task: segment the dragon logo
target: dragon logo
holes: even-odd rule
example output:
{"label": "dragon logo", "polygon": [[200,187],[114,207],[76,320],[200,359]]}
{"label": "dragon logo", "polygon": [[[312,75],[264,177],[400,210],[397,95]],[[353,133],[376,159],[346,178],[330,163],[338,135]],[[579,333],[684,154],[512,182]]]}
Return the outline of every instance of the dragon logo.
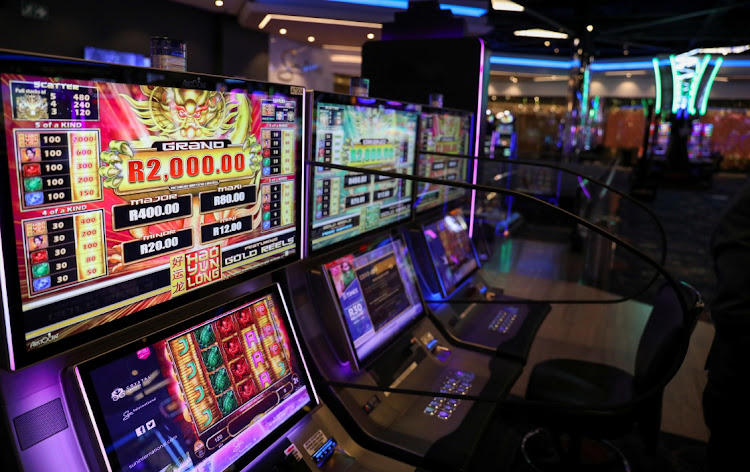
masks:
{"label": "dragon logo", "polygon": [[159,86],[141,86],[142,93],[146,96],[146,100],[138,100],[126,95],[122,95],[129,103],[141,121],[148,126],[149,131],[170,139],[199,139],[223,135],[233,131],[247,132],[248,113],[243,113],[247,107],[247,102],[227,102],[224,94],[215,91],[188,89],[167,88]]}

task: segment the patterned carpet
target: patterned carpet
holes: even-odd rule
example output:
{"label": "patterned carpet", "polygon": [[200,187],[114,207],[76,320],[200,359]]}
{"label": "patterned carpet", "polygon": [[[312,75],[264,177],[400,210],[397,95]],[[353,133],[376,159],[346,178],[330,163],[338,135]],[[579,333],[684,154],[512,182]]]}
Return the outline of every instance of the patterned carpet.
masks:
{"label": "patterned carpet", "polygon": [[[700,291],[707,303],[707,310],[703,318],[709,320],[710,306],[716,283],[710,251],[711,236],[726,206],[746,181],[745,176],[736,174],[716,174],[709,189],[688,189],[661,185],[657,190],[655,199],[651,202],[645,202],[659,218],[666,232],[668,244],[666,268],[675,278],[688,282]],[[640,249],[656,254],[658,247],[653,230],[645,230],[649,225],[648,215],[640,209],[625,205],[621,214],[620,234]],[[621,251],[616,251],[619,261],[614,272],[612,292],[627,294],[651,272],[641,264],[628,263],[629,257]],[[618,178],[618,189],[629,175],[625,174]],[[647,302],[653,293],[646,293],[642,298]]]}
{"label": "patterned carpet", "polygon": [[[492,270],[529,275],[545,278],[586,283],[623,296],[632,296],[639,293],[656,272],[638,256],[620,247],[616,247],[610,271],[591,276],[586,270],[595,246],[583,241],[577,251],[571,243],[572,227],[533,219],[535,210],[532,206],[524,215],[525,222],[510,239],[495,245],[495,251],[484,264]],[[701,318],[710,322],[710,305],[716,284],[710,252],[710,239],[720,217],[730,201],[746,182],[745,174],[716,174],[708,188],[684,188],[662,184],[657,189],[653,201],[643,201],[655,214],[663,226],[667,239],[666,269],[675,279],[686,281],[702,293],[707,308]],[[623,199],[619,205],[616,225],[611,227],[617,236],[658,261],[661,254],[661,247],[656,225],[650,215],[641,208]],[[627,194],[630,190],[630,168],[619,168],[611,185]],[[650,304],[658,283],[635,298]],[[538,252],[543,256],[529,257]],[[538,263],[543,259],[547,265]]]}

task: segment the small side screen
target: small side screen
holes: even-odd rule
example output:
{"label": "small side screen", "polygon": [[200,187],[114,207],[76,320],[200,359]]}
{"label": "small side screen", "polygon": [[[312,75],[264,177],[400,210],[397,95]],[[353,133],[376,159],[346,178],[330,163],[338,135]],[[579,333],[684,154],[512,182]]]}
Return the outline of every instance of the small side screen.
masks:
{"label": "small side screen", "polygon": [[467,225],[460,211],[455,211],[432,223],[424,226],[424,235],[445,296],[449,295],[473,272],[478,269],[478,265],[468,232]]}
{"label": "small side screen", "polygon": [[338,301],[351,346],[359,362],[364,361],[410,325],[422,311],[422,305],[417,291],[415,275],[404,245],[400,239],[387,239],[379,243],[372,244],[360,251],[348,254],[325,265],[325,269],[335,297]]}

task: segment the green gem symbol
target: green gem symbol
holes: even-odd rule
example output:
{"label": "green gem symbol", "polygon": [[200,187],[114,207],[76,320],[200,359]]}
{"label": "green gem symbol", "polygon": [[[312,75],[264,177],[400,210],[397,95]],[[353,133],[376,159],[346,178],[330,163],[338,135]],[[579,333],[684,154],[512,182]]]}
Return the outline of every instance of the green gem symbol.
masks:
{"label": "green gem symbol", "polygon": [[238,408],[238,403],[235,397],[234,392],[230,390],[224,396],[220,397],[218,402],[221,413],[225,416],[233,411]]}
{"label": "green gem symbol", "polygon": [[26,191],[38,191],[42,189],[42,179],[39,177],[34,177],[30,178],[24,178],[24,187]]}
{"label": "green gem symbol", "polygon": [[209,376],[212,387],[214,391],[217,395],[225,391],[230,385],[230,380],[227,372],[225,368],[222,368],[210,375]]}
{"label": "green gem symbol", "polygon": [[214,345],[209,349],[202,353],[204,364],[207,370],[212,371],[218,368],[223,362],[221,354],[218,347]]}
{"label": "green gem symbol", "polygon": [[270,158],[266,158],[264,159],[263,160],[263,165],[265,166],[269,166],[271,161]]}
{"label": "green gem symbol", "polygon": [[270,218],[270,214],[269,212],[265,212],[263,215],[263,219],[265,220],[269,220]]}
{"label": "green gem symbol", "polygon": [[32,274],[34,278],[36,278],[48,275],[50,271],[49,265],[47,262],[35,265],[32,266]]}
{"label": "green gem symbol", "polygon": [[210,325],[206,325],[196,330],[195,335],[201,349],[206,349],[207,347],[215,342],[215,336],[212,329]]}

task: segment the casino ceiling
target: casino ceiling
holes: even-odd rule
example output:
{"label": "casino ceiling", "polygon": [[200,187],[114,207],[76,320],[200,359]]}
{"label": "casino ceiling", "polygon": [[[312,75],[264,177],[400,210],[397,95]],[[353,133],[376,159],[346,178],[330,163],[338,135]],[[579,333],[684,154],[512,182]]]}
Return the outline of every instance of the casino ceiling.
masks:
{"label": "casino ceiling", "polygon": [[[714,0],[581,0],[552,2],[548,0],[518,0],[514,3],[523,7],[523,11],[495,10],[492,6],[520,10],[512,2],[497,0],[441,0],[441,4],[468,8],[453,11],[465,24],[466,34],[484,37],[492,51],[565,57],[582,47],[597,57],[643,56],[683,52],[696,48],[743,45],[750,43],[750,29],[746,26],[750,15],[750,1]],[[289,38],[304,41],[310,36],[318,37],[318,43],[361,46],[369,34],[371,39],[381,39],[380,24],[404,21],[435,21],[435,16],[406,15],[408,0],[224,0],[222,7],[216,6],[215,0],[173,0],[216,12],[221,11],[236,16],[243,26],[277,35],[283,28]],[[564,39],[519,36],[518,30],[542,29],[567,35]],[[341,20],[341,24],[319,23],[318,18]]]}

